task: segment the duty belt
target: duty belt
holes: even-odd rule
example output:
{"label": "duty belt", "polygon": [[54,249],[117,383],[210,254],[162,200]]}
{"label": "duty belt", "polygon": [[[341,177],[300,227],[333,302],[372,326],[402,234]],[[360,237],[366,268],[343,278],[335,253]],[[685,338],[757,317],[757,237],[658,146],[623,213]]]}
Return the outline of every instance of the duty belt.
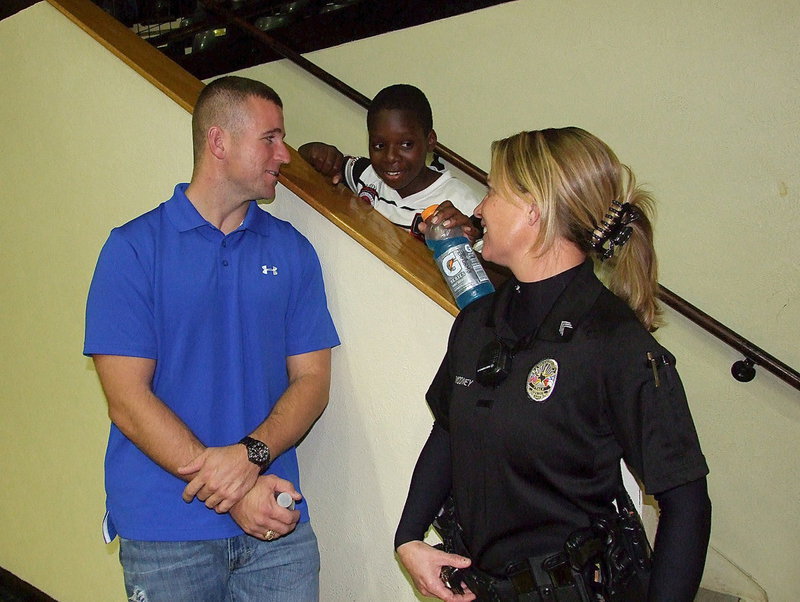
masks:
{"label": "duty belt", "polygon": [[595,598],[590,598],[580,574],[572,570],[565,553],[556,553],[526,559],[508,564],[507,578],[497,578],[472,567],[455,572],[450,581],[464,581],[480,602],[594,602]]}

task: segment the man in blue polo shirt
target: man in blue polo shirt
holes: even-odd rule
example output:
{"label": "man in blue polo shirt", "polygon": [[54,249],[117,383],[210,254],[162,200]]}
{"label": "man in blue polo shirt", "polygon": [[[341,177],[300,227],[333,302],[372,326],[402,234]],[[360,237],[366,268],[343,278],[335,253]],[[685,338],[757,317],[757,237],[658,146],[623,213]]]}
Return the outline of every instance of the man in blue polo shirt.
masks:
{"label": "man in blue polo shirt", "polygon": [[[112,231],[100,255],[88,297],[84,353],[92,356],[107,399],[112,423],[106,457],[107,515],[103,525],[109,542],[118,533],[127,595],[136,601],[227,600],[275,600],[304,602],[318,598],[319,553],[300,484],[294,444],[309,430],[328,402],[331,347],[340,344],[327,307],[320,265],[312,245],[290,225],[261,210],[254,200],[274,197],[280,166],[289,162],[280,97],[265,84],[239,77],[223,77],[207,85],[198,99],[193,117],[194,168],[190,184],[178,184],[170,201]],[[295,503],[287,508],[276,499],[284,491]]]}

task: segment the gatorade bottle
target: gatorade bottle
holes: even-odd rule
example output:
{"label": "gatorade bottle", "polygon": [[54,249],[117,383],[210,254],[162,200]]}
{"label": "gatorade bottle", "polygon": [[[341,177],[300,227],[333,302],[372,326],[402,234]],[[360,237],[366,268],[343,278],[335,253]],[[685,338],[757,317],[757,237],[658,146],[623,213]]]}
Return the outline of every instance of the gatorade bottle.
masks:
{"label": "gatorade bottle", "polygon": [[444,228],[441,223],[433,225],[428,221],[439,205],[433,205],[426,208],[422,214],[422,218],[428,226],[425,233],[426,244],[433,252],[434,258],[449,287],[458,307],[462,309],[475,300],[487,294],[494,292],[494,287],[488,278],[484,269],[460,227],[454,228]]}

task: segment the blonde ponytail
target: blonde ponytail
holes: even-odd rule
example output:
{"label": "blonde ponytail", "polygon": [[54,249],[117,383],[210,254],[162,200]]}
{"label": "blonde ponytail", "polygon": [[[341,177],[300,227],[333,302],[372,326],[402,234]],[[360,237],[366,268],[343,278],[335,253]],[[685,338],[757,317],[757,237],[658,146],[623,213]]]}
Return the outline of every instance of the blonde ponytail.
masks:
{"label": "blonde ponytail", "polygon": [[[491,174],[495,186],[505,187],[522,195],[539,208],[541,216],[539,251],[544,254],[560,236],[575,243],[587,253],[597,252],[602,261],[602,271],[607,272],[607,282],[610,289],[630,306],[647,330],[655,330],[661,323],[661,312],[657,300],[657,263],[653,242],[652,216],[654,203],[649,194],[637,186],[631,169],[620,162],[610,148],[598,138],[579,127],[524,132],[493,143]],[[626,211],[630,212],[625,223],[620,223],[620,215]],[[592,239],[599,232],[600,240]],[[621,229],[630,228],[620,235]]]}
{"label": "blonde ponytail", "polygon": [[657,299],[658,281],[657,261],[653,241],[652,219],[654,211],[654,202],[649,193],[636,185],[635,177],[627,166],[620,165],[627,176],[626,191],[623,198],[638,213],[637,218],[626,226],[631,228],[631,235],[624,245],[615,249],[612,257],[605,261],[609,276],[608,281],[609,289],[625,301],[632,308],[643,325],[650,331],[656,330],[662,323],[662,312]]}

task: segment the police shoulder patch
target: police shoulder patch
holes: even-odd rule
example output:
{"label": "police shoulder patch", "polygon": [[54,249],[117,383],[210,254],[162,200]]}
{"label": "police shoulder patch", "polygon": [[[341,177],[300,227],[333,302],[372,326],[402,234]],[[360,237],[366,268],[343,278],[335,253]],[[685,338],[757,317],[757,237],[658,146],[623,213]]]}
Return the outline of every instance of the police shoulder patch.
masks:
{"label": "police shoulder patch", "polygon": [[553,359],[548,358],[540,361],[533,366],[528,375],[526,387],[527,393],[531,400],[538,402],[543,402],[548,399],[555,387],[558,374],[558,363]]}

